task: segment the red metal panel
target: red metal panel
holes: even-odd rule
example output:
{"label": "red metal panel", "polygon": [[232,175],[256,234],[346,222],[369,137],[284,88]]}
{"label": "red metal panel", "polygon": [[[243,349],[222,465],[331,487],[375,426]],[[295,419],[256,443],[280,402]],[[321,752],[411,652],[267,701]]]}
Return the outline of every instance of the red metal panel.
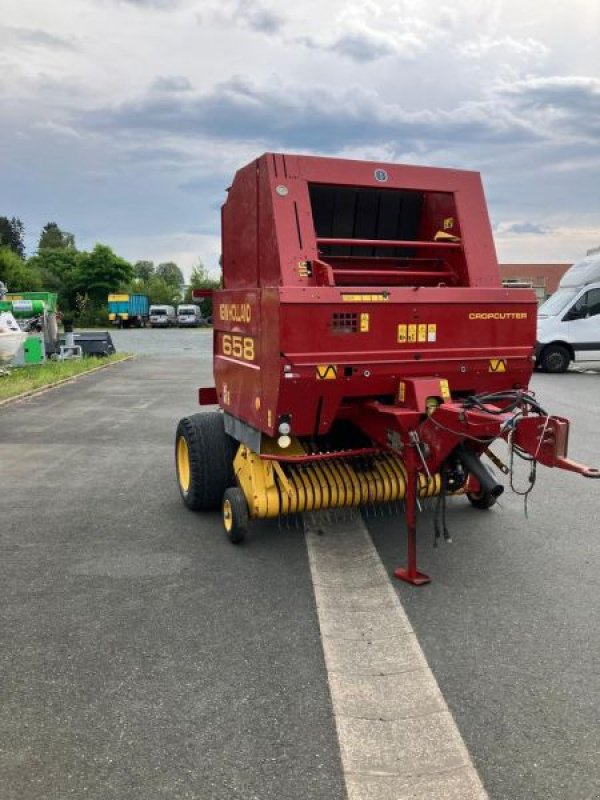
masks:
{"label": "red metal panel", "polygon": [[[457,207],[458,229],[468,253],[467,258],[470,285],[490,286],[499,284],[499,273],[491,229],[479,173],[446,169],[382,163],[353,161],[305,156],[297,156],[296,160],[298,165],[297,176],[309,183],[322,183],[344,186],[383,187],[390,189],[410,189],[437,194],[441,192],[453,193]],[[375,179],[376,170],[383,170],[388,175],[384,185]],[[440,216],[445,212],[440,208]]]}
{"label": "red metal panel", "polygon": [[255,427],[261,427],[261,405],[262,389],[261,366],[262,359],[261,348],[262,344],[260,319],[261,313],[260,294],[257,290],[249,291],[224,290],[215,292],[213,307],[214,343],[214,373],[216,389],[220,405],[229,413],[244,420]]}
{"label": "red metal panel", "polygon": [[[293,414],[302,424],[301,434],[313,433],[319,405],[328,412],[322,419],[335,415],[345,402],[383,395],[395,395],[399,380],[417,377],[437,376],[448,379],[451,392],[471,393],[507,389],[528,384],[533,368],[533,348],[535,340],[536,305],[529,291],[507,290],[438,289],[396,290],[385,303],[339,303],[339,290],[321,290],[328,298],[307,308],[295,289],[296,302],[282,304],[281,331],[281,349],[296,378],[282,389],[280,412]],[[369,331],[339,334],[332,329],[332,314],[344,313],[369,314]],[[337,379],[319,382],[315,376],[316,366],[329,363],[337,368]],[[407,340],[410,326],[414,326],[415,341],[398,342],[398,325],[405,325]],[[450,295],[448,304],[442,301],[446,292]],[[294,400],[302,386],[301,400]],[[488,296],[483,302],[479,297],[481,293]]]}
{"label": "red metal panel", "polygon": [[228,192],[228,198],[222,209],[222,250],[223,284],[225,289],[255,288],[258,284],[258,268],[257,229],[258,219],[256,175],[256,164],[253,162],[237,172],[232,185]]}
{"label": "red metal panel", "polygon": [[460,249],[461,245],[457,243],[447,242],[408,240],[388,240],[348,238],[326,238],[316,237],[317,243],[324,245],[348,245],[388,247],[403,246],[416,247],[421,249],[426,248],[434,250],[437,249]]}
{"label": "red metal panel", "polygon": [[261,320],[262,347],[263,363],[262,383],[263,393],[262,420],[261,429],[270,435],[274,435],[277,427],[277,417],[280,413],[279,406],[280,384],[282,380],[282,369],[280,353],[280,317],[281,307],[279,301],[279,288],[275,289],[263,289],[261,295],[262,309]]}
{"label": "red metal panel", "polygon": [[258,176],[258,240],[257,244],[259,264],[259,270],[258,285],[270,287],[280,285],[281,281],[279,234],[274,205],[276,204],[275,191],[278,180],[277,176],[283,169],[281,158],[277,159],[272,155],[262,156],[257,162]]}

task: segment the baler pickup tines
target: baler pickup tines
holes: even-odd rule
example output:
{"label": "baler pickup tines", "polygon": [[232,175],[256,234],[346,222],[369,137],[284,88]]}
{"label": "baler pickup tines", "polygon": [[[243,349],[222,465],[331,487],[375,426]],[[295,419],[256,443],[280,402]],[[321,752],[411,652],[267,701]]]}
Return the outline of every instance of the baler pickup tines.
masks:
{"label": "baler pickup tines", "polygon": [[[237,481],[247,499],[250,519],[255,519],[329,509],[352,508],[389,504],[404,500],[407,490],[407,471],[401,459],[392,453],[381,449],[372,450],[366,459],[358,450],[352,455],[313,454],[302,457],[282,459],[271,454],[266,458],[241,445],[234,461],[234,470]],[[429,478],[421,473],[418,478],[418,494],[420,498],[434,497],[441,492],[441,477],[438,473]]]}

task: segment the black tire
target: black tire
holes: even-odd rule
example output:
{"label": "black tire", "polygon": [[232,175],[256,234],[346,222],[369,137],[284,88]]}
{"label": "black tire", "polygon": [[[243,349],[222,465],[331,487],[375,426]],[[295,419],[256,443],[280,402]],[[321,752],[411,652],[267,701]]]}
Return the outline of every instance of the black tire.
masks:
{"label": "black tire", "polygon": [[541,367],[545,372],[552,373],[563,373],[567,371],[571,360],[571,356],[567,348],[562,345],[556,344],[552,344],[544,348],[540,357],[540,363]]}
{"label": "black tire", "polygon": [[226,490],[223,496],[223,502],[222,509],[224,526],[227,537],[232,544],[238,544],[244,541],[246,534],[249,520],[248,507],[244,494],[241,489],[237,487],[233,487]]}
{"label": "black tire", "polygon": [[236,442],[225,433],[223,415],[219,412],[204,412],[181,419],[177,427],[175,446],[175,460],[178,483],[183,502],[190,510],[217,510],[221,508],[222,499],[226,489],[234,484],[233,461],[237,447]]}
{"label": "black tire", "polygon": [[472,492],[467,494],[467,498],[474,507],[480,510],[488,510],[496,504],[497,498],[490,494],[482,491],[476,493]]}

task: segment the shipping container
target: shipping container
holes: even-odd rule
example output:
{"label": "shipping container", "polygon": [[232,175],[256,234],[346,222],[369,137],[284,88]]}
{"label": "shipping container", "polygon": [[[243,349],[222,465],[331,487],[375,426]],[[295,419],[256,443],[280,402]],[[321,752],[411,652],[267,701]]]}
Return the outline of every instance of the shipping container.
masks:
{"label": "shipping container", "polygon": [[149,313],[149,299],[147,295],[139,294],[113,293],[108,295],[108,303],[109,321],[120,327],[144,327],[148,321]]}

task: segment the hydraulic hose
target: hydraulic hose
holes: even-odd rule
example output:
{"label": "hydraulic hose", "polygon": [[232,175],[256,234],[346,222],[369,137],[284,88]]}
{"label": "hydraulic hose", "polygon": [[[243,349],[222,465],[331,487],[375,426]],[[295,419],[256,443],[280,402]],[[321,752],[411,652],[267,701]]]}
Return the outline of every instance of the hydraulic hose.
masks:
{"label": "hydraulic hose", "polygon": [[482,491],[496,498],[500,496],[504,491],[504,486],[496,481],[494,477],[476,454],[461,443],[456,449],[456,454],[459,460],[467,472],[473,475],[479,483]]}

